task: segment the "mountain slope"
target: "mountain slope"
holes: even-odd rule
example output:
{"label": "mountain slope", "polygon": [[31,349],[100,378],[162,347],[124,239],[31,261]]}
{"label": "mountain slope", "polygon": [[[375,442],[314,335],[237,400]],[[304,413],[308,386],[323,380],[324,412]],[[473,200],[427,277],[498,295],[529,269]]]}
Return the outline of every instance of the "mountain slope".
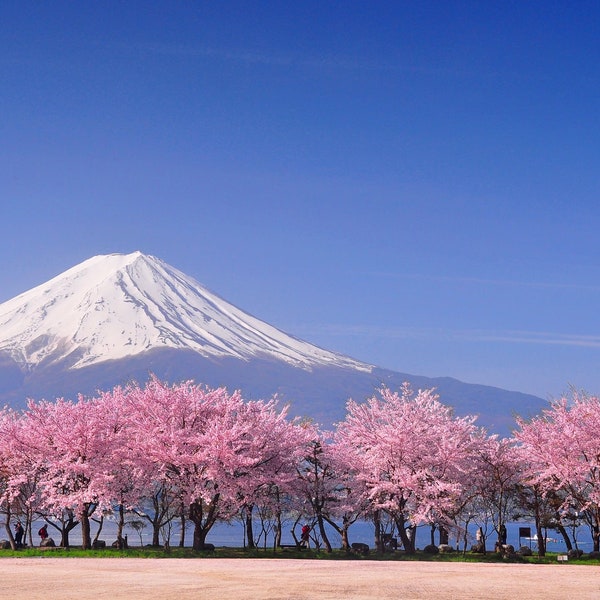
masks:
{"label": "mountain slope", "polygon": [[205,357],[247,359],[254,358],[268,358],[283,361],[294,366],[307,369],[317,366],[331,365],[370,371],[370,366],[296,339],[238,309],[209,291],[194,280],[158,259],[137,252],[127,255],[117,254],[93,257],[45,283],[0,305],[0,350],[26,369],[33,369],[42,364],[68,362],[73,369],[133,356],[157,348],[190,349]]}
{"label": "mountain slope", "polygon": [[486,386],[468,384],[449,378],[436,379],[383,370],[342,355],[328,351],[288,335],[226,302],[191,278],[158,259],[138,253],[94,257],[39,286],[0,305],[0,403],[22,408],[27,398],[75,397],[79,393],[86,395],[134,380],[143,384],[151,372],[170,383],[190,379],[209,385],[240,389],[249,398],[266,398],[277,392],[295,416],[308,416],[327,425],[342,419],[347,399],[363,400],[383,384],[395,390],[406,380],[416,389],[436,387],[443,403],[453,406],[458,414],[479,414],[481,424],[498,433],[509,434],[515,412],[527,416],[537,413],[546,403],[537,397]]}

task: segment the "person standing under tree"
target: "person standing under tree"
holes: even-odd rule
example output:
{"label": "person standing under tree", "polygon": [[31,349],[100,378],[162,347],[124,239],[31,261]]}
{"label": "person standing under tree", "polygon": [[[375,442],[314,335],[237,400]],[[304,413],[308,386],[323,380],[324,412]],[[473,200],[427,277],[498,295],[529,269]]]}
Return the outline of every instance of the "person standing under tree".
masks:
{"label": "person standing under tree", "polygon": [[39,529],[38,534],[40,536],[42,544],[48,537],[47,524],[45,524]]}
{"label": "person standing under tree", "polygon": [[22,547],[22,543],[24,532],[24,530],[19,520],[16,524],[15,529],[15,541],[17,549]]}
{"label": "person standing under tree", "polygon": [[310,527],[306,524],[302,527],[301,534],[301,546],[308,548],[309,546]]}

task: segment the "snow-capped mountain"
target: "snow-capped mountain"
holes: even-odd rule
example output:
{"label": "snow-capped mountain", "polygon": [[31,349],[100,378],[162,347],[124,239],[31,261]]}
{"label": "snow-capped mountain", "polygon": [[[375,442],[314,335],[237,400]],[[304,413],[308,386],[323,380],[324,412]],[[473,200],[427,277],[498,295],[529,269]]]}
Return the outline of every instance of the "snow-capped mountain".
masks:
{"label": "snow-capped mountain", "polygon": [[73,369],[134,356],[153,349],[189,349],[205,357],[222,358],[227,357],[245,360],[252,358],[275,359],[303,369],[310,369],[316,366],[332,366],[370,371],[370,366],[294,338],[233,306],[183,273],[154,257],[135,252],[93,257],[50,280],[0,305],[0,352],[5,352],[18,364],[29,370],[38,365],[68,361]]}
{"label": "snow-capped mountain", "polygon": [[95,256],[46,282],[0,305],[0,406],[23,407],[27,398],[75,397],[80,393],[88,396],[134,380],[143,385],[151,373],[170,383],[191,380],[213,387],[222,386],[241,390],[247,398],[270,398],[274,393],[291,406],[292,415],[310,417],[327,426],[343,418],[347,399],[364,400],[383,384],[395,390],[408,380],[415,389],[436,387],[442,402],[455,408],[456,414],[479,414],[479,422],[495,432],[509,433],[515,413],[527,416],[538,413],[545,403],[538,397],[481,385],[467,384],[451,378],[430,378],[384,370],[301,341],[248,314],[203,287],[198,282],[156,258],[139,253]]}

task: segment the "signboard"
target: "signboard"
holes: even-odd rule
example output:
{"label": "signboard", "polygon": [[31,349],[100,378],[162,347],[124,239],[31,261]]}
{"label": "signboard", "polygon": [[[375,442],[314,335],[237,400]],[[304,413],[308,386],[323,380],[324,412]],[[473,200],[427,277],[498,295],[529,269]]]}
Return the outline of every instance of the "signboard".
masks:
{"label": "signboard", "polygon": [[531,528],[529,527],[520,527],[519,530],[519,538],[530,538],[531,536]]}

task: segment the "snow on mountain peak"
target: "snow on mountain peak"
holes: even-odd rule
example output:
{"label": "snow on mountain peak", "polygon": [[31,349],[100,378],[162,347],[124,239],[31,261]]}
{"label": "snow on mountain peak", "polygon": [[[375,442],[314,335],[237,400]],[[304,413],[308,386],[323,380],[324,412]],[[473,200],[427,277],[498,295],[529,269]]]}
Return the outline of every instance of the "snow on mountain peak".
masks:
{"label": "snow on mountain peak", "polygon": [[133,356],[154,348],[179,348],[192,350],[206,357],[231,357],[247,360],[253,357],[279,360],[306,369],[318,366],[334,366],[370,371],[370,366],[339,354],[327,351],[292,337],[235,307],[211,292],[183,273],[160,260],[137,251],[130,254],[115,254],[95,256],[75,266],[54,278],[0,305],[0,353],[7,353],[24,368],[33,368],[40,364],[68,361],[74,369],[110,360]]}

